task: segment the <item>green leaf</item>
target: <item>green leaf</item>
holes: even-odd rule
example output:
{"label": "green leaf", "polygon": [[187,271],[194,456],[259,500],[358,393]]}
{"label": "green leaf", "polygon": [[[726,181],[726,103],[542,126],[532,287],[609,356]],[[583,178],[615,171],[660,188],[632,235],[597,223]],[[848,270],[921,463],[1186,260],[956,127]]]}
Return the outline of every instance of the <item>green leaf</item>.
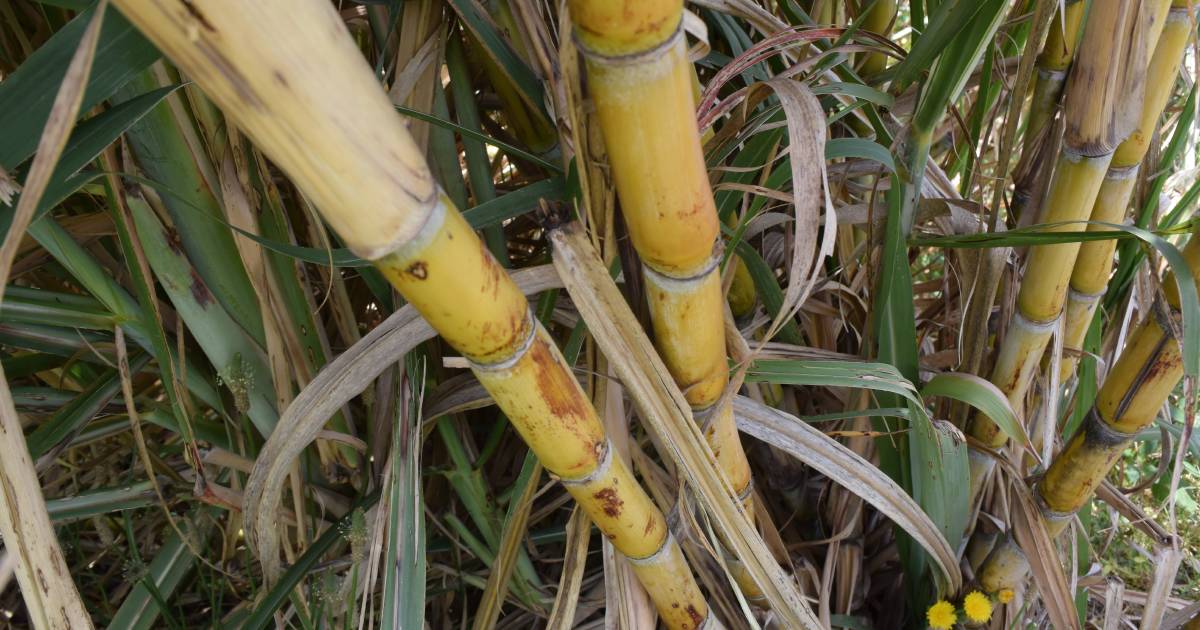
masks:
{"label": "green leaf", "polygon": [[833,82],[812,87],[811,91],[816,95],[826,95],[841,94],[850,96],[888,108],[892,107],[894,103],[894,97],[877,89],[860,83],[844,82]]}
{"label": "green leaf", "polygon": [[145,199],[130,194],[126,199],[139,240],[154,276],[165,291],[176,311],[209,361],[222,377],[238,403],[239,411],[247,414],[263,436],[268,436],[278,419],[272,381],[272,374],[266,363],[265,354],[215,299],[182,251],[173,246],[168,233]]}
{"label": "green leaf", "polygon": [[[477,205],[462,213],[473,229],[481,229],[523,215],[536,209],[540,200],[558,201],[567,197],[563,178],[555,177],[530,184],[488,202]],[[243,230],[215,217],[210,217],[267,249],[303,262],[335,267],[368,267],[370,262],[362,259],[346,248],[325,249],[295,245]],[[146,184],[165,197],[176,194],[155,182],[131,175],[125,177]]]}
{"label": "green leaf", "polygon": [[512,145],[474,130],[426,113],[399,105],[394,105],[395,109],[406,116],[432,124],[439,127],[459,133],[465,137],[497,147],[512,155],[542,166],[552,172],[561,173],[562,167]]}
{"label": "green leaf", "polygon": [[936,525],[954,550],[959,547],[969,517],[969,487],[965,481],[970,477],[966,443],[959,431],[946,421],[932,422],[922,409],[915,409],[909,443],[910,463],[912,474],[912,496]]}
{"label": "green leaf", "polygon": [[[189,143],[187,137],[199,135],[196,127],[187,115],[177,116],[173,107],[156,107],[130,127],[126,134],[127,144],[139,169],[145,176],[172,190],[175,194],[162,196],[162,201],[180,243],[190,262],[218,302],[227,310],[238,326],[246,330],[259,346],[266,344],[259,303],[231,231],[224,226],[225,209],[220,199],[220,184],[215,174],[220,170],[220,162],[214,165],[203,151]],[[116,92],[113,100],[122,102],[139,98],[139,94],[156,92],[161,82],[149,71],[143,71]]]}
{"label": "green leaf", "polygon": [[916,388],[892,366],[883,363],[858,362],[835,360],[799,360],[766,359],[753,362],[746,372],[746,382],[767,382],[792,385],[859,388],[894,393],[917,405],[921,404]]}
{"label": "green leaf", "polygon": [[96,516],[153,505],[158,500],[152,485],[148,480],[120,487],[96,489],[70,496],[47,500],[46,506],[52,520],[60,523],[66,521],[84,519]]}
{"label": "green leaf", "polygon": [[387,490],[388,519],[384,560],[381,629],[388,630],[423,627],[426,589],[425,523],[421,485],[420,393],[425,387],[423,372],[419,372],[415,360],[409,360],[406,372],[406,382],[411,383],[408,409],[399,419],[392,436],[390,476]]}
{"label": "green leaf", "polygon": [[[177,533],[171,533],[147,566],[145,577],[132,588],[107,627],[113,630],[147,630],[162,626],[158,618],[162,612],[159,598],[167,599],[195,567],[196,557],[188,547],[188,543]],[[220,510],[206,507],[191,511],[189,518],[183,520],[181,526],[196,548],[204,549],[214,531],[213,523]]]}
{"label": "green leaf", "polygon": [[924,29],[906,58],[886,71],[883,76],[891,75],[892,91],[902,90],[915,80],[923,72],[928,71],[947,48],[956,35],[966,28],[982,7],[982,3],[975,0],[945,0],[938,7],[934,15],[930,16],[928,29]]}
{"label": "green leaf", "polygon": [[[93,171],[79,173],[81,169],[91,162],[104,150],[171,93],[182,86],[175,85],[157,89],[110,108],[105,111],[82,122],[74,128],[40,201],[34,220],[42,216],[80,188],[100,177],[101,173]],[[7,232],[13,217],[13,209],[6,207],[0,210],[0,233]]]}
{"label": "green leaf", "polygon": [[326,529],[283,574],[278,581],[266,594],[242,626],[242,630],[260,630],[270,624],[275,613],[289,597],[292,592],[342,536],[341,531],[343,527],[348,527],[356,510],[367,510],[377,502],[381,493],[377,490],[357,500],[340,520],[333,526]]}
{"label": "green leaf", "polygon": [[[1185,372],[1190,375],[1200,375],[1200,301],[1192,274],[1181,252],[1161,235],[1139,227],[1114,223],[1090,221],[1081,221],[1077,224],[1103,227],[1110,231],[1094,231],[1057,234],[1074,235],[1064,242],[1118,238],[1137,239],[1154,248],[1162,255],[1174,273],[1180,297],[1180,308],[1183,314],[1183,356]],[[1012,233],[970,235],[945,239],[930,239],[924,242],[936,242],[944,246],[975,247],[994,246],[998,243],[1020,242],[1024,239],[1035,238],[1037,243],[1059,242],[1041,238],[1052,235],[1038,232],[1059,224],[1040,225],[1012,231],[1018,233],[1014,240],[1008,240],[1004,236]]]}
{"label": "green leaf", "polygon": [[[930,77],[925,83],[913,119],[912,126],[925,132],[932,132],[941,119],[950,103],[957,99],[975,68],[978,61],[1003,21],[1008,2],[1004,0],[970,0],[964,3],[960,1],[949,1],[945,4],[967,4],[974,13],[971,20],[960,30],[955,30],[953,40],[947,48],[941,50]],[[923,37],[916,48],[932,43],[931,38]]]}
{"label": "green leaf", "polygon": [[448,4],[457,12],[464,26],[469,29],[485,50],[497,63],[502,72],[511,79],[525,102],[539,111],[544,111],[544,89],[540,79],[506,42],[490,18],[478,3],[473,0],[449,0]]}
{"label": "green leaf", "polygon": [[3,294],[5,298],[0,307],[0,321],[34,324],[53,322],[56,326],[107,331],[111,331],[117,321],[115,316],[97,302],[86,297],[18,286],[8,286]]}
{"label": "green leaf", "polygon": [[921,391],[923,398],[938,396],[950,398],[967,404],[981,412],[994,422],[1012,439],[1032,449],[1032,444],[1021,423],[1008,400],[996,386],[987,380],[971,374],[949,372],[936,375],[925,384]]}
{"label": "green leaf", "polygon": [[[753,247],[743,241],[736,244],[736,253],[741,258],[752,278],[759,298],[769,314],[773,317],[777,316],[783,304],[783,292],[772,270]],[[785,323],[778,334],[779,341],[794,345],[803,345],[803,339],[796,323],[793,318]]]}
{"label": "green leaf", "polygon": [[[0,82],[0,138],[0,167],[11,171],[33,153],[71,58],[95,9],[90,7],[57,32],[12,74]],[[84,113],[113,94],[115,90],[159,58],[160,54],[119,12],[110,10],[106,12],[80,111]]]}
{"label": "green leaf", "polygon": [[[117,370],[108,370],[103,378],[97,380],[86,390],[78,395],[71,403],[64,407],[48,421],[40,425],[26,440],[31,456],[37,459],[48,453],[56,446],[66,441],[76,432],[80,430],[120,392],[121,382]],[[149,362],[149,355],[140,354],[130,359],[130,371],[135,374]]]}
{"label": "green leaf", "polygon": [[829,160],[844,158],[858,158],[872,160],[884,165],[891,172],[895,172],[896,168],[893,156],[887,148],[871,140],[863,138],[834,138],[826,141],[824,152],[825,158]]}

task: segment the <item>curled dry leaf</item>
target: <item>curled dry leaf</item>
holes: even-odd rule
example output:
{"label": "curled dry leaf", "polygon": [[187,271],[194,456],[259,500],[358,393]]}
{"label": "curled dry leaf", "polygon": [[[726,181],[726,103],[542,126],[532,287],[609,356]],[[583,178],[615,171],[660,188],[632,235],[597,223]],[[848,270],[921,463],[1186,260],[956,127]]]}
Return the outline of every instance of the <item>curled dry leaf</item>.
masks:
{"label": "curled dry leaf", "polygon": [[[435,336],[434,332],[411,306],[406,306],[396,312],[322,370],[312,382],[300,392],[282,416],[256,460],[254,469],[247,482],[243,504],[247,526],[246,535],[262,565],[268,582],[278,577],[281,571],[279,558],[280,542],[276,518],[285,482],[295,459],[315,439],[329,419],[340,407],[365,390],[376,377],[420,343]],[[552,266],[543,266],[516,271],[512,276],[524,292],[531,294],[561,286]]]}

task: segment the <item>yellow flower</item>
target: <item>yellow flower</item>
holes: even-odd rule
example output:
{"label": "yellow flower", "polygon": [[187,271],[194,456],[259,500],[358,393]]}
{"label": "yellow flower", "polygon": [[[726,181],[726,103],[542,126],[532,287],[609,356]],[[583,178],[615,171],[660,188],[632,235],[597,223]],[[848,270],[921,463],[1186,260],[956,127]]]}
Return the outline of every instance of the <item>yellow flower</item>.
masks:
{"label": "yellow flower", "polygon": [[957,614],[953,605],[946,600],[940,600],[929,608],[927,612],[927,618],[930,628],[937,630],[949,630],[957,622]]}
{"label": "yellow flower", "polygon": [[971,591],[965,598],[963,602],[963,608],[966,615],[972,622],[981,623],[989,621],[992,615],[993,609],[991,600],[985,595],[978,591]]}
{"label": "yellow flower", "polygon": [[1014,596],[1014,591],[1008,588],[1004,588],[998,592],[997,597],[1000,603],[1004,604],[1008,604],[1013,600]]}

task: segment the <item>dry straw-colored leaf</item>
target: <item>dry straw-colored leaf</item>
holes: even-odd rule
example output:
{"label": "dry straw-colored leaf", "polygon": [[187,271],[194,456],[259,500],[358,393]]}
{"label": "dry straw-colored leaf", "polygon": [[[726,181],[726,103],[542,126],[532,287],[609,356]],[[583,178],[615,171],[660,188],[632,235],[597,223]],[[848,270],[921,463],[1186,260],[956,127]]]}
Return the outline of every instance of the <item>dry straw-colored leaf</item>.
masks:
{"label": "dry straw-colored leaf", "polygon": [[[257,458],[253,472],[247,482],[243,507],[247,524],[246,535],[262,565],[268,582],[274,581],[281,573],[279,557],[280,541],[276,519],[285,481],[297,457],[316,437],[336,411],[367,388],[374,379],[419,344],[435,336],[434,331],[409,304],[388,318],[357,343],[327,365],[293,401],[284,413]],[[531,294],[561,286],[552,266],[541,266],[513,272],[513,277],[524,292]]]}
{"label": "dry straw-colored leaf", "polygon": [[[7,380],[0,371],[0,453],[0,534],[9,552],[17,558],[16,574],[28,616],[35,628],[92,628],[91,620],[77,590],[53,529]],[[100,0],[73,56],[50,111],[11,223],[0,250],[0,301],[8,281],[15,254],[44,193],[76,120],[90,73],[108,1]]]}
{"label": "dry straw-colored leaf", "polygon": [[897,524],[927,551],[945,577],[952,592],[961,589],[962,579],[956,554],[937,527],[909,495],[878,468],[837,441],[794,416],[739,395],[734,401],[734,410],[741,431],[784,451],[823,474],[866,501]]}
{"label": "dry straw-colored leaf", "polygon": [[763,591],[772,611],[786,627],[821,628],[820,624],[792,578],[783,572],[760,537],[746,525],[747,521],[734,492],[717,467],[715,459],[693,418],[689,406],[602,264],[589,240],[576,223],[551,231],[549,237],[554,247],[554,264],[600,349],[604,352],[634,402],[647,429],[666,451],[663,455],[675,464],[729,548]]}

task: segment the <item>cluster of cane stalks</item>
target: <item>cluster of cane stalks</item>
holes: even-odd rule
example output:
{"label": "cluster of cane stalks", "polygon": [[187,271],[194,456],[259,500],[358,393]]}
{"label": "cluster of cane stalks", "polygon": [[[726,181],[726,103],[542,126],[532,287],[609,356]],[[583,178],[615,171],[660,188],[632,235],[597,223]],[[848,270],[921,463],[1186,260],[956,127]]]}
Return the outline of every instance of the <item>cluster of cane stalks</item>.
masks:
{"label": "cluster of cane stalks", "polygon": [[[36,85],[10,58],[40,69],[71,61],[37,144],[15,129],[0,164],[24,178],[0,267],[6,275],[0,319],[6,387],[0,400],[0,461],[0,593],[15,574],[31,626],[92,625],[48,522],[87,517],[103,541],[124,534],[137,570],[117,590],[131,602],[105,614],[114,626],[180,625],[167,602],[191,568],[225,576],[239,552],[264,590],[221,617],[255,628],[296,614],[306,627],[376,615],[390,628],[424,618],[425,594],[482,629],[536,622],[567,629],[600,612],[613,627],[722,628],[760,622],[809,627],[903,621],[938,628],[1066,617],[1052,543],[1071,527],[1143,431],[1180,403],[1196,292],[1175,282],[1200,281],[1200,240],[1147,228],[1145,182],[1156,176],[1164,117],[1177,105],[1196,31],[1196,0],[729,2],[666,0],[416,0],[345,7],[323,0],[261,0],[232,7],[217,0],[110,0],[51,30],[21,3],[0,13],[0,113],[17,100],[4,85]],[[128,454],[145,480],[116,491],[111,510],[50,493],[100,474],[77,464],[96,452]],[[1098,329],[1115,359],[1080,410],[1083,368]],[[185,520],[170,510],[163,480],[190,483],[196,507]],[[516,480],[496,498],[483,463],[502,458]],[[137,544],[136,509],[152,509],[163,540]],[[526,530],[530,520],[556,525],[553,561]],[[1170,269],[1130,243],[1131,233],[1176,254]],[[591,528],[600,533],[602,570],[586,571]],[[33,50],[74,27],[74,38],[39,59]],[[613,329],[647,350],[616,357]],[[985,236],[1018,248],[963,254]],[[566,259],[608,265],[610,273],[562,269]],[[466,414],[492,405],[492,425],[471,427]],[[470,526],[438,492],[448,486],[459,496]],[[1024,607],[1029,584],[1042,589],[1043,606]],[[1059,403],[1082,421],[1066,435]],[[90,423],[120,405],[120,425]],[[426,523],[437,523],[440,548],[427,548]],[[300,277],[319,266],[327,291]],[[305,590],[317,573],[345,576]],[[19,417],[17,411],[49,409],[49,419]],[[0,169],[0,193],[18,189]],[[104,221],[79,208],[102,203]]]}

